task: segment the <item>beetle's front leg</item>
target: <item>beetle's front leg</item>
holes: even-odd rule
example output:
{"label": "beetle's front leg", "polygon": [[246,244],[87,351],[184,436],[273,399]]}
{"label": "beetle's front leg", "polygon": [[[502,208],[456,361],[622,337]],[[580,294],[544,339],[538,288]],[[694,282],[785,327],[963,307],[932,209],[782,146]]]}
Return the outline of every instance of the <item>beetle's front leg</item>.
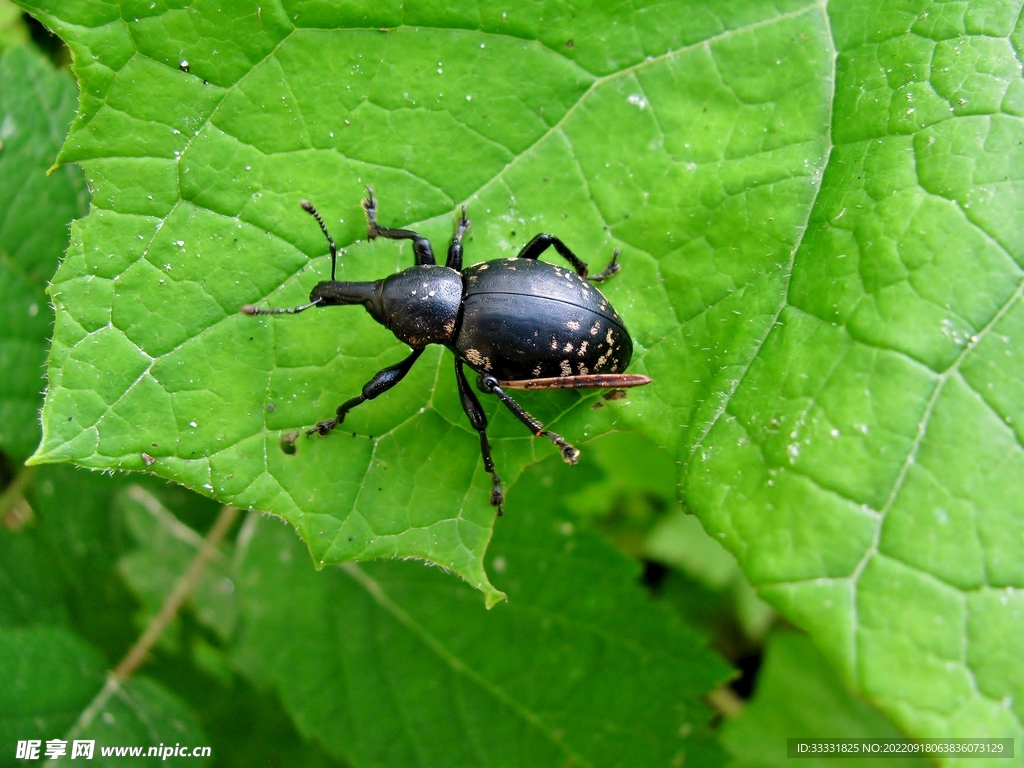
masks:
{"label": "beetle's front leg", "polygon": [[424,348],[414,349],[408,357],[398,363],[383,369],[376,374],[363,386],[361,395],[350,399],[338,407],[335,418],[320,422],[306,433],[308,437],[316,433],[324,437],[344,421],[346,415],[351,409],[368,400],[372,400],[395,386],[404,378],[418,358],[422,355]]}
{"label": "beetle's front leg", "polygon": [[481,375],[479,379],[479,387],[486,393],[496,395],[501,401],[523,424],[527,426],[536,437],[544,436],[551,440],[560,450],[563,458],[567,463],[576,464],[581,451],[565,441],[559,434],[544,429],[543,424],[526,411],[500,387],[497,379],[490,375]]}
{"label": "beetle's front leg", "polygon": [[473,427],[479,434],[482,456],[485,469],[492,477],[492,489],[490,501],[491,505],[497,507],[499,516],[503,515],[503,495],[501,489],[500,479],[496,472],[486,432],[487,420],[480,403],[466,379],[462,362],[456,358],[455,365],[456,377],[461,403]]}
{"label": "beetle's front leg", "polygon": [[415,231],[384,227],[379,225],[376,218],[376,208],[377,202],[374,196],[372,187],[367,186],[367,197],[362,202],[368,225],[367,237],[371,240],[380,237],[397,240],[407,239],[413,241],[413,248],[416,265],[435,265],[435,259],[430,242]]}

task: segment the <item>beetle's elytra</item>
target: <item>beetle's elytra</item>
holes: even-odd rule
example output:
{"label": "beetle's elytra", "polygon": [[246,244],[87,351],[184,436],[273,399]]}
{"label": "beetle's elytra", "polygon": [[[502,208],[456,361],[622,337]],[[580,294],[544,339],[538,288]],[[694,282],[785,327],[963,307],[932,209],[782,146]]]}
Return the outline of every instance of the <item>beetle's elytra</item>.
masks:
{"label": "beetle's elytra", "polygon": [[[462,269],[462,238],[470,225],[464,206],[443,267],[436,264],[430,242],[414,231],[381,227],[376,220],[376,201],[370,187],[362,204],[368,220],[368,238],[411,239],[416,265],[374,282],[335,281],[337,248],[314,205],[304,200],[300,205],[315,218],[328,241],[332,261],[331,280],[318,283],[312,290],[308,304],[286,309],[266,309],[247,304],[241,311],[248,315],[297,314],[313,307],[359,304],[413,350],[407,358],[378,372],[362,389],[362,393],[338,406],[335,417],[319,423],[306,433],[325,436],[343,422],[349,410],[386,392],[401,381],[429,344],[442,344],[454,353],[456,380],[462,406],[479,437],[485,468],[492,477],[491,503],[502,514],[503,495],[486,434],[487,418],[464,373],[466,365],[478,374],[477,385],[482,393],[494,395],[535,435],[550,438],[568,463],[575,464],[580,452],[529,414],[504,390],[508,389],[621,388],[649,384],[648,376],[624,373],[632,355],[632,340],[619,315],[595,286],[619,270],[617,250],[605,271],[588,279],[587,266],[558,237],[538,233],[514,259],[498,259]],[[570,264],[571,270],[537,260],[539,256],[551,246]]]}

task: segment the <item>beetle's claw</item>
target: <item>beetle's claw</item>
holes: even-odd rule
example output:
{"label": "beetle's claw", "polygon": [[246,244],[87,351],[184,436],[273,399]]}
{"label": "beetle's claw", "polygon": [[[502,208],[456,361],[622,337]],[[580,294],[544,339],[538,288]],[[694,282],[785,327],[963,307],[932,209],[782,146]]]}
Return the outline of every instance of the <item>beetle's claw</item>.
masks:
{"label": "beetle's claw", "polygon": [[596,275],[585,278],[594,283],[600,283],[607,279],[621,270],[621,265],[617,260],[621,252],[621,249],[616,248],[613,253],[612,259],[602,272]]}
{"label": "beetle's claw", "polygon": [[563,460],[570,464],[575,465],[581,452],[576,448],[564,440],[561,436],[556,433],[545,430],[540,433],[550,439],[560,450]]}
{"label": "beetle's claw", "polygon": [[336,419],[332,419],[320,422],[312,428],[306,431],[307,437],[317,434],[324,436],[328,435],[340,422]]}
{"label": "beetle's claw", "polygon": [[362,200],[362,206],[368,222],[367,237],[370,241],[379,236],[379,229],[376,217],[376,201],[373,194],[373,190],[371,186],[367,186],[367,197]]}
{"label": "beetle's claw", "polygon": [[493,506],[497,507],[498,511],[498,516],[503,516],[503,506],[504,498],[500,487],[500,483],[496,480],[492,488],[490,503]]}

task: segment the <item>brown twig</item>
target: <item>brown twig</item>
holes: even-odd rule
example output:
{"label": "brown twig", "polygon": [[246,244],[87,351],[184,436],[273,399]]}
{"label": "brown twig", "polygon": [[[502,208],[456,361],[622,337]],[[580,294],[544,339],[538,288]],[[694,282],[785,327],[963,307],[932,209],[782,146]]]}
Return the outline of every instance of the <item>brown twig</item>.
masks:
{"label": "brown twig", "polygon": [[706,699],[715,711],[727,718],[731,718],[735,717],[741,713],[745,706],[744,700],[739,696],[727,685],[723,685],[706,695]]}
{"label": "brown twig", "polygon": [[112,676],[115,682],[120,683],[129,677],[141,664],[152,647],[198,583],[206,566],[218,553],[218,546],[238,515],[238,509],[232,506],[225,505],[207,534],[201,547],[193,559],[185,573],[165,600],[158,614],[152,619],[144,632],[114,670]]}
{"label": "brown twig", "polygon": [[238,515],[238,508],[225,505],[204,539],[185,573],[165,600],[158,614],[152,619],[144,632],[114,670],[109,674],[103,687],[84,710],[66,736],[72,739],[89,727],[95,717],[115,694],[121,695],[121,685],[141,664],[150,650],[191,592],[197,585],[204,569],[219,552],[217,547]]}
{"label": "brown twig", "polygon": [[[24,503],[24,490],[36,472],[36,467],[21,466],[9,484],[0,495],[0,520],[7,522],[8,513],[12,512],[19,504]],[[8,526],[11,527],[20,527],[20,517]]]}

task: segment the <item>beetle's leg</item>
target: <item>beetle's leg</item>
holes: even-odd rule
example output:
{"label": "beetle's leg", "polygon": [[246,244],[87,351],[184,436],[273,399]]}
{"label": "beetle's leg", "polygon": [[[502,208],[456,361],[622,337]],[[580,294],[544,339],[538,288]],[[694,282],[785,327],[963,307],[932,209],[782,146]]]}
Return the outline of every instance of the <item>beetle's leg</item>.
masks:
{"label": "beetle's leg", "polygon": [[329,244],[329,249],[332,261],[331,281],[335,280],[336,265],[337,257],[337,248],[335,243],[330,235],[322,218],[312,203],[307,200],[300,200],[300,206],[307,212],[315,218],[327,240]]}
{"label": "beetle's leg", "polygon": [[498,508],[498,516],[503,515],[503,495],[501,489],[500,479],[497,475],[486,433],[487,420],[480,403],[465,377],[462,361],[455,359],[456,378],[461,402],[473,428],[477,430],[480,439],[481,451],[485,469],[492,477],[492,489],[490,503]]}
{"label": "beetle's leg", "polygon": [[588,265],[580,259],[558,238],[550,234],[542,233],[537,235],[520,251],[517,258],[536,259],[548,248],[553,246],[559,254],[569,262],[580,277],[587,278]]}
{"label": "beetle's leg", "polygon": [[467,217],[467,211],[466,206],[462,206],[462,210],[461,217],[457,225],[456,231],[448,248],[446,266],[458,272],[461,272],[462,264],[462,255],[463,251],[461,242],[464,235],[470,225],[470,221]]}
{"label": "beetle's leg", "polygon": [[436,263],[430,242],[419,234],[410,230],[389,228],[380,226],[376,219],[376,200],[373,195],[372,187],[367,186],[367,198],[361,202],[368,221],[367,237],[371,240],[377,237],[399,240],[405,239],[412,240],[416,265],[432,265]]}
{"label": "beetle's leg", "polygon": [[403,379],[423,352],[424,348],[415,349],[408,357],[398,363],[383,369],[376,374],[363,386],[361,395],[350,399],[337,408],[336,417],[329,420],[320,422],[314,427],[306,431],[307,437],[316,434],[324,436],[343,422],[349,410],[366,401],[374,399],[395,386]]}
{"label": "beetle's leg", "polygon": [[588,282],[597,283],[602,282],[616,273],[621,269],[621,265],[616,261],[620,253],[620,249],[616,248],[613,253],[612,259],[602,272],[596,275],[587,278]]}
{"label": "beetle's leg", "polygon": [[576,464],[580,451],[565,441],[560,435],[544,429],[543,424],[527,412],[499,386],[499,382],[495,377],[488,375],[481,375],[479,379],[479,386],[486,393],[496,395],[507,408],[525,425],[531,430],[536,437],[544,436],[551,440],[560,450],[565,461],[571,464]]}

